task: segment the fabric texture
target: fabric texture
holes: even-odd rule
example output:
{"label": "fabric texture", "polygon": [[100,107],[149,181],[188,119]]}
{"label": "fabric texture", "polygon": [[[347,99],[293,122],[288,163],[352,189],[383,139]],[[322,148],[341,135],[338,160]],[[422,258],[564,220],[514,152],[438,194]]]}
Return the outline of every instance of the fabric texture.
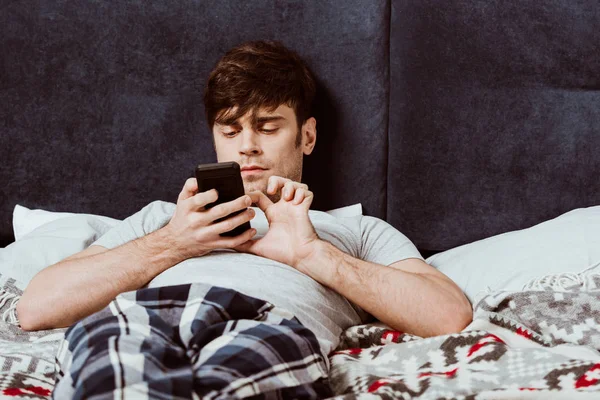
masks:
{"label": "fabric texture", "polygon": [[[231,288],[252,297],[260,298],[273,304],[290,310],[306,326],[316,334],[326,355],[336,347],[340,333],[350,326],[363,323],[371,318],[367,313],[337,293],[290,266],[265,258],[224,249],[211,252],[205,256],[186,260],[174,266],[157,276],[149,283],[149,287],[168,286],[196,282]],[[406,258],[422,258],[410,240],[388,224],[373,217],[361,216],[346,218],[337,218],[324,212],[310,211],[309,215],[319,237],[356,258],[384,265],[388,265]],[[150,233],[162,227],[169,222],[177,206],[172,203],[157,201],[148,205],[116,226],[91,245],[113,248]],[[255,239],[264,236],[269,228],[264,212],[254,207],[256,214],[250,225],[258,230]]]}
{"label": "fabric texture", "polygon": [[72,326],[67,332],[57,357],[58,378],[52,398],[61,399],[116,398],[125,399],[217,399],[246,398],[281,399],[285,398],[322,399],[331,395],[325,358],[313,333],[301,324],[290,312],[258,299],[246,296],[229,289],[200,284],[193,284],[140,290],[119,295],[108,307]]}
{"label": "fabric texture", "polygon": [[389,399],[404,398],[432,400],[437,399],[535,399],[539,400],[556,399],[596,399],[600,394],[600,275],[589,276],[587,291],[582,291],[580,285],[572,286],[569,292],[558,292],[550,290],[513,292],[501,291],[489,294],[475,306],[473,322],[460,333],[429,338],[422,338],[391,329],[380,323],[349,328],[344,334],[338,351],[331,355],[331,367],[330,380],[337,399]]}
{"label": "fabric texture", "polygon": [[9,316],[16,302],[23,292],[24,286],[4,271],[0,275],[0,328],[0,397],[14,399],[45,399],[49,398],[54,387],[55,361],[56,354],[66,329],[43,330],[34,332],[26,332],[10,321]]}

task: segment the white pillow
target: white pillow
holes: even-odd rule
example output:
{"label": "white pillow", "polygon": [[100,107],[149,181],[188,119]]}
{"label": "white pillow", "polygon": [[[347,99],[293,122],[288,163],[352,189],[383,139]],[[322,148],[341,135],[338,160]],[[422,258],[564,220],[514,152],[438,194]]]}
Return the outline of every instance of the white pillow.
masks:
{"label": "white pillow", "polygon": [[13,229],[16,242],[17,241],[40,226],[52,221],[66,217],[79,216],[90,216],[112,226],[119,222],[119,220],[108,217],[98,215],[63,212],[54,212],[38,209],[31,209],[17,204],[14,209],[13,214]]}
{"label": "white pillow", "polygon": [[[108,224],[114,226],[121,221],[109,217],[91,214],[81,214],[65,212],[54,212],[38,209],[31,209],[17,204],[14,209],[13,214],[13,229],[16,242],[24,236],[38,227],[52,221],[66,217],[77,216],[90,216]],[[345,217],[359,216],[362,215],[362,207],[360,203],[343,207],[328,211],[326,212],[338,218]]]}
{"label": "white pillow", "polygon": [[72,216],[63,217],[49,222],[38,227],[31,232],[4,248],[0,249],[0,273],[7,275],[26,285],[41,270],[87,248],[92,243],[105,233],[112,228],[112,223],[107,223],[104,219],[89,215],[80,214]]}
{"label": "white pillow", "polygon": [[[453,280],[465,293],[471,302],[476,302],[479,293],[488,290],[500,290],[521,291],[531,280],[544,276],[565,273],[579,273],[600,262],[600,206],[575,209],[556,218],[522,230],[505,233],[458,247],[429,257],[426,262],[435,267]],[[600,272],[600,268],[592,268],[589,272]]]}
{"label": "white pillow", "polygon": [[360,202],[356,204],[327,211],[325,212],[337,218],[341,218],[358,216],[362,216],[362,206]]}

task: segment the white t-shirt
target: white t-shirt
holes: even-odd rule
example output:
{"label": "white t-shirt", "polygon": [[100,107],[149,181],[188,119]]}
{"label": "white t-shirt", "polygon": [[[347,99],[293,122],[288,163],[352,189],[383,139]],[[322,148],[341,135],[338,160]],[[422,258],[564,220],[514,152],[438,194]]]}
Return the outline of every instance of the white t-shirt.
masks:
{"label": "white t-shirt", "polygon": [[[149,283],[148,287],[157,287],[198,282],[233,289],[241,293],[266,301],[290,311],[309,329],[316,335],[325,356],[339,345],[339,335],[348,327],[364,323],[371,318],[369,314],[342,296],[288,265],[262,257],[226,249],[214,251],[201,257],[188,259],[159,274]],[[409,258],[424,259],[409,239],[386,222],[373,217],[361,216],[337,218],[324,212],[310,210],[309,216],[319,237],[331,243],[339,249],[356,258],[386,266],[398,261]],[[159,229],[169,222],[176,208],[175,204],[157,200],[121,222],[92,244],[111,249]],[[261,209],[255,208],[256,214],[250,225],[257,229],[255,240],[265,235],[268,229],[268,223]]]}

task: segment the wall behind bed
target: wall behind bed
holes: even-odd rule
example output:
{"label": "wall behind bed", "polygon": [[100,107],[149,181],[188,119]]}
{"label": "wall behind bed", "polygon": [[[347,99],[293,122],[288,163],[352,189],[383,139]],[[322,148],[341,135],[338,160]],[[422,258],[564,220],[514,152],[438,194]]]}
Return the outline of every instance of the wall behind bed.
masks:
{"label": "wall behind bed", "polygon": [[316,150],[306,163],[305,180],[317,194],[315,208],[326,209],[362,202],[367,213],[384,218],[387,150],[390,3],[350,0],[341,7],[338,1],[315,2],[293,1],[186,1],[52,2],[11,1],[0,9],[0,99],[0,244],[12,242],[11,214],[15,204],[57,211],[88,212],[124,219],[155,199],[174,201],[196,164],[215,161],[211,137],[204,119],[202,96],[205,79],[217,60],[230,48],[249,39],[276,39],[299,52],[319,78],[319,98],[316,108],[319,136]]}

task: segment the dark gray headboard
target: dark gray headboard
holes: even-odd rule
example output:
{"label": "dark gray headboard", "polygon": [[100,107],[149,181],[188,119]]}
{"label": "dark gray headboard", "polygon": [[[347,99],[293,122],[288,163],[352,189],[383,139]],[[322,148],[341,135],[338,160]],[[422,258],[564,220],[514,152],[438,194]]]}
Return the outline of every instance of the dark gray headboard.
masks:
{"label": "dark gray headboard", "polygon": [[319,92],[316,107],[318,138],[316,152],[307,159],[304,179],[316,193],[315,208],[326,209],[361,202],[366,213],[389,220],[427,254],[506,231],[527,227],[574,208],[600,204],[600,157],[595,154],[600,145],[600,9],[596,0],[504,1],[363,0],[314,2],[310,1],[206,1],[32,2],[19,0],[0,7],[0,206],[0,244],[12,241],[11,215],[15,204],[58,211],[85,212],[124,218],[157,198],[173,202],[196,163],[215,161],[201,101],[205,78],[219,57],[236,44],[253,39],[278,39],[305,58],[319,80]]}
{"label": "dark gray headboard", "polygon": [[345,1],[343,10],[337,1],[322,2],[278,1],[159,1],[146,2],[130,1],[106,2],[43,2],[13,1],[0,11],[0,50],[4,62],[0,66],[0,143],[1,173],[0,236],[4,243],[12,239],[11,216],[15,204],[60,211],[87,212],[124,218],[156,199],[174,201],[196,164],[215,161],[210,134],[205,122],[202,95],[206,77],[218,59],[232,47],[247,40],[278,39],[304,57],[320,81],[316,112],[319,144],[305,167],[305,179],[316,193],[315,207],[325,209],[361,202],[369,213],[385,218],[386,152],[387,137],[389,21],[390,6],[387,2]]}
{"label": "dark gray headboard", "polygon": [[391,46],[391,88],[387,219],[423,249],[442,250],[507,231],[524,228],[557,216],[571,209],[600,204],[600,4],[597,0],[447,1],[423,0],[392,1]]}

